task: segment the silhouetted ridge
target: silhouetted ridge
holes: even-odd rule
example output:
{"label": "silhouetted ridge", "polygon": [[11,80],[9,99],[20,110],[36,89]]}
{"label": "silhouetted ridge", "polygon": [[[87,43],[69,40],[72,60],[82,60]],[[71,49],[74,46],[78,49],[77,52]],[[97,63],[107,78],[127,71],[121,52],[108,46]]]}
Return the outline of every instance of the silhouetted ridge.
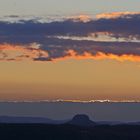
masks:
{"label": "silhouetted ridge", "polygon": [[28,117],[14,116],[0,116],[0,123],[30,123],[28,124],[33,123],[37,123],[52,124],[62,124],[66,122],[66,120],[53,120],[48,118],[36,117]]}
{"label": "silhouetted ridge", "polygon": [[92,126],[96,124],[95,122],[91,121],[87,115],[83,114],[77,114],[79,115],[75,115],[72,120],[67,123],[70,124],[75,125],[86,126]]}

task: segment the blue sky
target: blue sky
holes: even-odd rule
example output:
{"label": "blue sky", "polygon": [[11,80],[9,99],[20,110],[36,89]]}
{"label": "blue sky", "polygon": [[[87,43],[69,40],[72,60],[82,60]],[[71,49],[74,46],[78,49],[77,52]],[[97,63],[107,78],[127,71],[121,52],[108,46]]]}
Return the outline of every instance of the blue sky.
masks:
{"label": "blue sky", "polygon": [[60,14],[64,15],[67,14],[77,14],[81,13],[90,14],[95,14],[103,12],[110,12],[115,11],[113,12],[120,11],[139,11],[140,7],[140,1],[138,0],[123,0],[125,1],[119,0],[76,0],[0,0],[0,15],[9,15],[14,14],[23,15],[41,15]]}

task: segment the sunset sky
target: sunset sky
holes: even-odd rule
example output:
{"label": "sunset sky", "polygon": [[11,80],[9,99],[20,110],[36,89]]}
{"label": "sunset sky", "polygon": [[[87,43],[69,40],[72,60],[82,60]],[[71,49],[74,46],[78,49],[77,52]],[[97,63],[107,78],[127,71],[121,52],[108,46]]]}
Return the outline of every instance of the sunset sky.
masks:
{"label": "sunset sky", "polygon": [[116,0],[87,0],[83,1],[77,0],[23,0],[0,0],[0,100],[16,100],[20,101],[27,100],[55,100],[59,99],[66,100],[112,100],[116,101],[133,100],[140,100],[140,17],[140,1],[136,0]]}

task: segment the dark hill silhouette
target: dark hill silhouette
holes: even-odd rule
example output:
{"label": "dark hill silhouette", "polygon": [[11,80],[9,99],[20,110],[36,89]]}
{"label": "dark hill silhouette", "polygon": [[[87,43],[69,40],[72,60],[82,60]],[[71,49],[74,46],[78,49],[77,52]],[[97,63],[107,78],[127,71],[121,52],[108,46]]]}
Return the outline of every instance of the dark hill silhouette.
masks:
{"label": "dark hill silhouette", "polygon": [[20,117],[14,116],[0,116],[0,123],[18,123],[16,124],[21,123],[30,123],[28,124],[32,123],[36,123],[37,125],[37,123],[50,124],[62,124],[66,122],[66,120],[53,120],[48,118],[38,117],[22,117],[18,116]]}
{"label": "dark hill silhouette", "polygon": [[72,120],[71,119],[68,123],[67,121],[67,124],[75,125],[84,126],[92,126],[96,125],[96,123],[90,120],[88,116],[84,114],[77,114],[79,115],[75,115]]}
{"label": "dark hill silhouette", "polygon": [[32,124],[40,124],[38,123],[45,124],[66,124],[82,126],[86,126],[103,125],[116,125],[123,124],[136,125],[140,125],[140,122],[123,122],[115,121],[117,122],[109,121],[99,121],[95,122],[91,120],[90,119],[87,115],[82,114],[79,114],[75,115],[72,119],[64,120],[55,120],[43,117],[30,117],[14,116],[0,116],[0,123],[12,123],[19,124],[23,123]]}

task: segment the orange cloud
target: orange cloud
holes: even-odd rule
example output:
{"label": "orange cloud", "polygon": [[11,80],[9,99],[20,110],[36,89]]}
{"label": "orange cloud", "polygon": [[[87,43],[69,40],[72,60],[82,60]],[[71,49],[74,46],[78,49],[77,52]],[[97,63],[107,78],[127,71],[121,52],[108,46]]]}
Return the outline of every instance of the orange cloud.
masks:
{"label": "orange cloud", "polygon": [[96,15],[96,18],[99,19],[103,18],[108,19],[114,18],[118,18],[122,16],[124,16],[135,15],[140,14],[140,12],[114,12],[110,13],[103,13]]}
{"label": "orange cloud", "polygon": [[74,16],[68,17],[68,19],[72,19],[74,21],[78,21],[85,22],[85,23],[90,21],[91,19],[92,18],[88,15],[77,15],[79,16]]}
{"label": "orange cloud", "polygon": [[40,56],[44,57],[48,57],[48,53],[47,52],[40,49],[39,50],[39,45],[35,43],[33,43],[27,46],[25,45],[18,45],[4,44],[0,44],[0,58],[1,62],[3,60],[17,60],[15,61],[21,60],[25,60],[25,59],[29,60],[33,60],[33,58],[40,57]]}
{"label": "orange cloud", "polygon": [[86,52],[82,55],[78,55],[76,51],[72,50],[68,50],[70,51],[67,51],[67,55],[64,57],[57,58],[55,59],[51,59],[54,61],[64,60],[69,59],[73,59],[82,60],[86,59],[101,60],[107,59],[116,60],[122,62],[126,61],[139,62],[140,62],[140,56],[136,55],[126,55],[128,54],[120,55],[121,56],[113,54],[109,53],[111,54],[107,54],[100,52],[99,52],[95,55],[94,55],[90,53]]}
{"label": "orange cloud", "polygon": [[[4,44],[0,44],[0,60],[6,60],[10,61],[8,60],[13,60],[15,61],[27,59],[29,60],[33,60],[33,58],[35,58],[40,57],[40,54],[42,54],[41,57],[46,57],[46,58],[49,57],[49,53],[48,55],[47,51],[43,51],[37,48],[36,50],[36,44],[32,44],[27,48],[26,46],[22,45],[18,45]],[[77,59],[84,59],[82,58],[86,59],[87,57],[85,52],[85,55],[79,56],[81,55],[76,55],[76,52],[74,50],[70,50],[66,52],[66,56],[54,59],[52,59],[53,61],[58,60],[63,60],[72,58]],[[89,54],[88,57],[89,59]]]}
{"label": "orange cloud", "polygon": [[38,44],[34,43],[33,43],[28,46],[28,47],[23,45],[19,45],[1,44],[0,47],[0,60],[3,61],[17,61],[28,60],[35,61],[33,60],[40,61],[45,61],[47,62],[48,60],[53,62],[58,61],[66,60],[71,59],[82,60],[86,59],[101,60],[107,59],[116,60],[121,62],[125,61],[140,62],[140,57],[139,55],[129,54],[125,54],[119,55],[111,53],[97,52],[94,54],[85,51],[83,54],[79,54],[77,51],[70,49],[64,53],[65,55],[61,57],[62,56],[59,56],[55,58],[51,57],[51,53],[50,55],[49,52],[40,49]]}

